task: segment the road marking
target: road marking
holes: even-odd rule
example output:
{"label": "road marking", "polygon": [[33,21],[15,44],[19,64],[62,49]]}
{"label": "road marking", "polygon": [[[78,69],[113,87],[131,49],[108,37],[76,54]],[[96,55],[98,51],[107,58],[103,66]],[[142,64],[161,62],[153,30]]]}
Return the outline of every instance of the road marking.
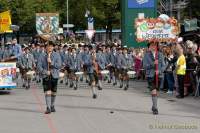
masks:
{"label": "road marking", "polygon": [[[45,113],[45,109],[44,109],[42,101],[40,97],[39,96],[39,95],[36,90],[37,90],[37,87],[34,85],[33,84],[31,91],[32,89],[32,93],[36,100],[39,105],[38,110],[43,113],[44,111]],[[55,127],[53,122],[51,118],[48,114],[44,114],[44,116],[48,124],[48,126],[51,131],[51,133],[58,133],[56,127]]]}

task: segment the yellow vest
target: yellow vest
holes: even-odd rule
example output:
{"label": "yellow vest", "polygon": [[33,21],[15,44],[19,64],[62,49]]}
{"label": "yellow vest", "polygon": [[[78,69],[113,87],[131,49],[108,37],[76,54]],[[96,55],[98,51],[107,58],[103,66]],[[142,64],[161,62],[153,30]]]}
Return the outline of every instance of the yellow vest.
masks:
{"label": "yellow vest", "polygon": [[176,74],[179,75],[185,75],[186,73],[186,62],[185,57],[186,56],[182,55],[178,58],[177,62],[177,66],[181,66],[177,68]]}

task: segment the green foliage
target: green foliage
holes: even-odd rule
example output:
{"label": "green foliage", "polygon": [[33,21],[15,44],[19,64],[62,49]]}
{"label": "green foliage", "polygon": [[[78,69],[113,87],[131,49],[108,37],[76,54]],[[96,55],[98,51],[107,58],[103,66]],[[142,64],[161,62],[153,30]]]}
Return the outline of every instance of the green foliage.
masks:
{"label": "green foliage", "polygon": [[[20,32],[30,33],[34,33],[36,32],[35,27],[35,14],[37,13],[54,12],[58,12],[60,15],[60,26],[61,26],[66,23],[67,19],[67,4],[66,0],[0,0],[0,12],[6,11],[7,10],[11,10],[12,16],[12,23],[20,26]],[[78,29],[83,30],[87,28],[87,20],[85,17],[85,13],[87,9],[90,10],[91,14],[95,19],[95,28],[98,29],[104,28],[107,26],[112,25],[112,27],[119,28],[120,26],[120,17],[119,0],[69,0],[69,23],[73,23],[75,26],[74,30]]]}

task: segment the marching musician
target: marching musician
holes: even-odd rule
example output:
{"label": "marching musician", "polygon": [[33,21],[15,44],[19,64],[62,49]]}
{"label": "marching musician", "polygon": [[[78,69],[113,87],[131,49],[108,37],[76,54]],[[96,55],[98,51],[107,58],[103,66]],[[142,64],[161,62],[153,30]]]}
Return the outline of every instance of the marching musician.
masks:
{"label": "marching musician", "polygon": [[118,57],[117,53],[118,54],[115,46],[113,46],[112,49],[110,59],[110,71],[111,77],[113,81],[113,86],[117,85],[117,79],[116,81],[117,73],[117,55]]}
{"label": "marching musician", "polygon": [[74,49],[73,47],[72,50],[70,57],[69,55],[69,66],[70,70],[71,74],[70,72],[70,77],[72,81],[72,85],[74,88],[74,90],[77,90],[78,86],[78,77],[75,75],[75,71],[76,72],[80,71],[81,67],[81,61],[78,57],[76,51],[75,47]]}
{"label": "marching musician", "polygon": [[57,90],[57,85],[59,77],[59,71],[62,65],[61,58],[59,54],[59,53],[53,51],[53,44],[54,43],[50,42],[49,43],[46,47],[46,52],[45,54],[41,54],[38,61],[38,66],[37,66],[39,71],[42,75],[43,81],[43,88],[44,90],[46,103],[47,109],[45,113],[46,114],[50,114],[51,112],[55,112],[55,102]]}
{"label": "marching musician", "polygon": [[133,66],[134,60],[132,55],[128,53],[128,49],[126,48],[124,48],[123,53],[122,64],[123,72],[123,76],[122,74],[123,78],[123,82],[124,90],[128,90],[129,86],[129,75],[126,73],[130,70],[133,70]]}
{"label": "marching musician", "polygon": [[19,66],[21,71],[22,77],[24,80],[23,87],[26,87],[26,89],[30,89],[30,84],[31,80],[30,77],[27,76],[27,72],[33,70],[36,66],[35,61],[33,56],[30,52],[29,48],[27,47],[25,47],[24,52],[18,59]]}
{"label": "marching musician", "polygon": [[12,41],[11,53],[12,55],[10,58],[10,60],[15,60],[15,61],[19,58],[22,53],[22,50],[21,45],[17,43],[17,39],[15,37]]}
{"label": "marching musician", "polygon": [[98,80],[98,75],[96,74],[100,73],[98,71],[98,66],[96,57],[96,53],[95,49],[93,52],[92,47],[90,47],[91,53],[86,55],[87,60],[83,60],[85,61],[84,63],[86,64],[84,64],[87,70],[87,73],[89,77],[92,89],[93,95],[93,99],[96,99],[97,98],[96,85],[96,84]]}
{"label": "marching musician", "polygon": [[[100,46],[96,54],[96,58],[98,65],[98,67],[99,71],[102,71],[106,69],[106,57],[104,53],[103,54],[103,50]],[[97,81],[98,85],[98,89],[101,90],[102,90],[102,82],[101,82],[103,78],[106,78],[101,76],[103,75],[99,75],[99,73],[98,74],[99,78],[98,76],[98,83]]]}
{"label": "marching musician", "polygon": [[[158,113],[157,101],[158,99],[158,92],[160,84],[161,79],[165,68],[164,58],[162,53],[160,52],[157,53],[156,51],[158,50],[158,45],[153,43],[149,43],[148,46],[148,50],[145,54],[143,60],[143,67],[145,70],[148,83],[150,91],[151,91],[152,101],[152,111],[154,115],[157,115]],[[158,76],[158,85],[156,82],[156,76]],[[156,65],[158,65],[158,70],[156,70]]]}
{"label": "marching musician", "polygon": [[118,49],[117,62],[118,75],[118,79],[120,84],[120,88],[123,88],[123,75],[122,77],[123,73],[123,69],[122,62],[123,64],[122,60],[123,62],[123,57],[122,48],[120,48]]}
{"label": "marching musician", "polygon": [[[40,45],[41,44],[36,44],[35,46],[36,48],[32,51],[35,61],[36,66],[37,66],[39,57],[40,57],[41,52]],[[38,72],[37,70],[36,73],[36,82],[39,83],[41,82],[39,73]]]}
{"label": "marching musician", "polygon": [[68,64],[69,60],[70,52],[67,50],[69,50],[67,46],[68,45],[64,45],[63,50],[61,53],[62,65],[63,70],[64,68],[63,72],[64,70],[65,75],[64,79],[61,79],[60,83],[63,83],[63,80],[65,80],[65,85],[68,85],[68,80],[69,76],[68,78],[69,68],[69,64],[68,66],[69,62]]}
{"label": "marching musician", "polygon": [[111,68],[112,70],[111,56],[112,53],[111,52],[110,46],[108,46],[107,45],[105,54],[106,60],[106,69],[107,67],[110,72],[108,76],[108,83],[111,83],[111,75],[112,71]]}
{"label": "marching musician", "polygon": [[83,51],[82,57],[83,65],[84,75],[86,79],[86,83],[90,82],[88,81],[87,68],[86,64],[88,59],[90,58],[88,58],[89,56],[89,49],[87,45],[85,45],[84,48],[84,53]]}

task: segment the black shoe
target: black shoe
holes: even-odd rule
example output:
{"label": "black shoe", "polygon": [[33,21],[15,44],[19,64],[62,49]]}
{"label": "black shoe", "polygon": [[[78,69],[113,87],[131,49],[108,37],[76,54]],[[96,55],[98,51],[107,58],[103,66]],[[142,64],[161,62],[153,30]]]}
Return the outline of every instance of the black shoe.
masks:
{"label": "black shoe", "polygon": [[96,99],[97,97],[97,95],[95,94],[93,94],[93,99]]}
{"label": "black shoe", "polygon": [[88,79],[87,81],[86,79],[86,83],[89,83]]}
{"label": "black shoe", "polygon": [[55,107],[53,105],[51,108],[51,112],[56,112]]}
{"label": "black shoe", "polygon": [[102,90],[102,87],[98,86],[98,90]]}
{"label": "black shoe", "polygon": [[39,81],[36,81],[36,83],[39,83]]}
{"label": "black shoe", "polygon": [[67,86],[68,84],[68,82],[64,84]]}
{"label": "black shoe", "polygon": [[39,83],[41,83],[41,80],[39,78]]}
{"label": "black shoe", "polygon": [[175,96],[177,97],[175,98],[182,99],[185,97],[183,96],[178,95],[179,96]]}
{"label": "black shoe", "polygon": [[117,83],[113,83],[113,86],[117,85]]}
{"label": "black shoe", "polygon": [[22,87],[26,87],[25,83],[24,85],[23,83]]}
{"label": "black shoe", "polygon": [[73,86],[73,84],[70,84],[70,88],[74,87]]}
{"label": "black shoe", "polygon": [[108,82],[109,83],[111,83],[110,79]]}
{"label": "black shoe", "polygon": [[127,85],[124,89],[126,92],[128,89]]}
{"label": "black shoe", "polygon": [[153,115],[158,115],[158,109],[154,108],[152,108]]}
{"label": "black shoe", "polygon": [[77,86],[76,87],[75,85],[74,90],[77,90]]}
{"label": "black shoe", "polygon": [[46,109],[45,114],[50,114],[51,112],[51,111],[47,106],[47,111]]}
{"label": "black shoe", "polygon": [[120,88],[123,88],[123,85],[120,85]]}
{"label": "black shoe", "polygon": [[62,81],[61,79],[60,84],[63,84],[63,80]]}
{"label": "black shoe", "polygon": [[28,90],[29,88],[29,86],[26,86],[25,89]]}
{"label": "black shoe", "polygon": [[91,86],[91,82],[89,82],[88,85]]}

